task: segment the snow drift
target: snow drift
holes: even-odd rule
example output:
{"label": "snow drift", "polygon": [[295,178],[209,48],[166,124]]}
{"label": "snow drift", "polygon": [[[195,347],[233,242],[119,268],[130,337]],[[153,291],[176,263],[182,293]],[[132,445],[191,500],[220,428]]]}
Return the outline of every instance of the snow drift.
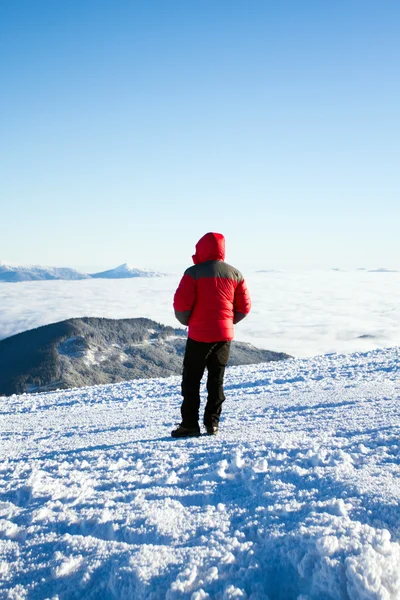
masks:
{"label": "snow drift", "polygon": [[179,378],[144,380],[127,383],[44,394],[16,396],[0,401],[0,598],[182,599],[315,600],[400,599],[400,403],[400,351],[396,348],[349,355],[336,355],[227,369],[226,398],[219,436],[184,440],[170,439],[170,430],[179,419]]}

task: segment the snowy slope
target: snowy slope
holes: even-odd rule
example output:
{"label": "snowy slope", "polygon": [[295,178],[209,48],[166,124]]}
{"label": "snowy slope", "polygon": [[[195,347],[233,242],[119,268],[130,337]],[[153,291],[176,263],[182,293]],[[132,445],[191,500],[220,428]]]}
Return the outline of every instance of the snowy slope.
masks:
{"label": "snowy slope", "polygon": [[226,384],[227,397],[219,436],[174,441],[169,434],[180,412],[179,378],[149,380],[46,394],[17,396],[0,400],[0,598],[117,599],[212,599],[291,600],[368,599],[395,600],[400,598],[400,351],[396,348],[349,355],[336,355],[228,369]]}

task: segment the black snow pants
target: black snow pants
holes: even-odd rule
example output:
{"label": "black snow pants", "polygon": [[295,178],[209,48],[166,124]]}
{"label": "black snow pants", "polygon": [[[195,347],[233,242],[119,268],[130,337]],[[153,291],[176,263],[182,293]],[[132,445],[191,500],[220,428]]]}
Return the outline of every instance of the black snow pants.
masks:
{"label": "black snow pants", "polygon": [[195,341],[188,337],[183,364],[182,392],[183,402],[181,407],[182,425],[188,428],[198,428],[200,401],[200,383],[206,367],[208,371],[207,386],[208,395],[204,415],[204,426],[218,425],[222,407],[225,397],[223,389],[223,382],[225,370],[229,357],[231,341],[225,341],[209,343]]}

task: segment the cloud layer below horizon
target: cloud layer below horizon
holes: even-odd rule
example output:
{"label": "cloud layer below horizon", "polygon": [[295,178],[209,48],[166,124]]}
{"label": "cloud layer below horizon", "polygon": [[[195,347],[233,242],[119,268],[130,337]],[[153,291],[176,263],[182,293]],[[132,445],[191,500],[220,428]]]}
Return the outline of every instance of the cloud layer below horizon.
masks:
{"label": "cloud layer below horizon", "polygon": [[[306,271],[308,272],[253,273],[246,276],[253,303],[252,313],[236,327],[236,339],[249,342],[261,348],[285,352],[300,357],[336,352],[365,351],[374,348],[400,345],[400,273],[337,272],[331,271]],[[12,284],[0,284],[0,339],[32,328],[73,317],[92,316],[115,318],[147,317],[167,325],[180,326],[173,314],[172,301],[180,276],[173,275],[155,279],[57,281],[31,282]]]}

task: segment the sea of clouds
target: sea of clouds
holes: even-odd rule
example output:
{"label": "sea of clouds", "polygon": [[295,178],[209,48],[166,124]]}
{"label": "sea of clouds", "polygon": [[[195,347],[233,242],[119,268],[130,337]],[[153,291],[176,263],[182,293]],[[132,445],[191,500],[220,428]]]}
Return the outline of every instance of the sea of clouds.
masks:
{"label": "sea of clouds", "polygon": [[[335,352],[348,352],[400,345],[400,272],[334,271],[313,271],[297,272],[253,272],[245,275],[253,302],[251,314],[236,327],[236,338],[270,350],[283,351],[298,357],[304,357]],[[121,280],[46,281],[0,284],[0,339],[32,328],[73,317],[92,316],[115,318],[148,317],[166,325],[179,326],[172,309],[173,296],[181,276],[177,274],[158,278],[140,278]]]}

